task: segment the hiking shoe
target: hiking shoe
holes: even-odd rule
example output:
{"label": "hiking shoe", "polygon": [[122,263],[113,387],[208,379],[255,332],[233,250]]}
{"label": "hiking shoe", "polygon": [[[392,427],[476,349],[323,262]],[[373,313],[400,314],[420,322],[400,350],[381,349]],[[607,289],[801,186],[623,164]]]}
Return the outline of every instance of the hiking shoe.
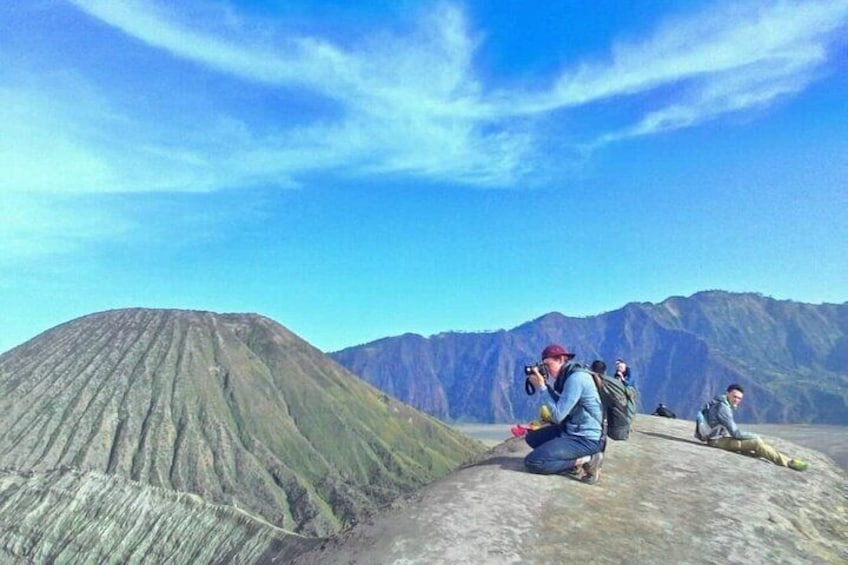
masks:
{"label": "hiking shoe", "polygon": [[809,464],[800,459],[794,458],[787,463],[788,468],[798,471],[802,471],[806,470],[809,466]]}
{"label": "hiking shoe", "polygon": [[564,475],[575,479],[580,479],[583,474],[583,466],[574,467],[563,472]]}
{"label": "hiking shoe", "polygon": [[585,474],[581,480],[588,484],[595,484],[599,480],[603,458],[603,452],[599,452],[591,456],[590,461],[583,465],[583,470]]}

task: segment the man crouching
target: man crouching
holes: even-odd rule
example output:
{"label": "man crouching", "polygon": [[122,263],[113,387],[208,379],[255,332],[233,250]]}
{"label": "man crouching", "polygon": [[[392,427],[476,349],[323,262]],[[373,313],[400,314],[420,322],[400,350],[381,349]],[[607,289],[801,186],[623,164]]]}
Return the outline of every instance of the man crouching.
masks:
{"label": "man crouching", "polygon": [[551,344],[542,351],[542,364],[548,375],[556,378],[552,388],[536,366],[529,370],[528,380],[538,391],[543,404],[550,410],[552,425],[528,432],[525,439],[533,451],[524,458],[525,467],[530,472],[540,474],[552,474],[567,473],[591,485],[598,481],[603,458],[604,442],[602,438],[602,406],[600,397],[592,376],[587,369],[573,362],[574,355],[559,345]]}

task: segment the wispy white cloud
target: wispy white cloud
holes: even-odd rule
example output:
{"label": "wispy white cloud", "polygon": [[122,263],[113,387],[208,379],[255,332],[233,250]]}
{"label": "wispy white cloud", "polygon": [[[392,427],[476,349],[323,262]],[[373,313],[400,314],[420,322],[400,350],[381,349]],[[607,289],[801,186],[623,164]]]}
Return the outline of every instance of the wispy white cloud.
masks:
{"label": "wispy white cloud", "polygon": [[[174,55],[247,80],[285,87],[301,87],[342,104],[342,116],[333,123],[322,122],[295,131],[254,134],[223,160],[230,171],[243,169],[234,163],[251,163],[255,177],[292,177],[305,170],[344,167],[352,171],[401,172],[476,184],[511,184],[545,160],[534,152],[547,141],[536,139],[529,116],[585,107],[599,101],[620,97],[626,104],[632,96],[672,87],[680,93],[653,107],[641,100],[635,105],[631,124],[611,124],[609,131],[597,131],[591,145],[692,126],[725,114],[763,106],[804,89],[828,60],[834,42],[844,35],[848,14],[847,1],[722,3],[697,14],[663,22],[646,38],[613,45],[608,61],[584,62],[563,70],[548,91],[488,91],[475,74],[474,55],[481,41],[470,28],[460,7],[439,4],[409,36],[385,32],[362,44],[346,48],[326,38],[302,36],[271,24],[250,24],[231,15],[193,19],[148,2],[109,2],[102,0],[74,0],[80,8],[128,34]],[[236,183],[247,171],[229,175],[217,169],[210,176]],[[196,21],[216,21],[217,29],[199,27]]]}
{"label": "wispy white cloud", "polygon": [[[68,0],[90,15],[154,47],[165,50],[175,56],[207,65],[218,70],[252,80],[274,84],[299,84],[324,90],[322,85],[339,80],[343,86],[352,82],[348,77],[356,71],[357,61],[338,48],[320,38],[289,36],[259,25],[251,26],[222,5],[194,6],[199,12],[186,13],[170,4],[132,0],[117,3],[106,0]],[[327,94],[341,94],[342,90],[334,89]]]}
{"label": "wispy white cloud", "polygon": [[[155,115],[117,99],[88,69],[64,69],[59,76],[44,76],[11,59],[2,60],[8,72],[0,77],[0,193],[70,193],[204,191],[260,185],[296,186],[304,173],[332,170],[344,175],[403,174],[480,186],[506,186],[563,165],[562,149],[599,148],[607,143],[694,126],[727,115],[765,107],[800,92],[829,70],[836,47],[844,48],[848,27],[848,1],[715,3],[702,11],[662,22],[639,38],[613,44],[607,58],[574,62],[559,70],[543,89],[502,89],[486,83],[474,62],[486,38],[459,6],[443,3],[422,10],[413,26],[375,32],[363,39],[342,41],[299,33],[284,22],[250,19],[221,4],[178,4],[144,1],[70,0],[80,11],[177,62],[188,63],[238,87],[258,87],[283,99],[291,94],[325,103],[326,108],[305,114],[296,123],[252,122],[236,112],[198,109],[194,120],[180,122],[173,107],[163,105]],[[592,130],[569,136],[567,123],[611,100],[626,111],[596,119]],[[20,234],[27,233],[22,224],[8,223],[1,241],[25,251]],[[20,211],[37,219],[51,209],[43,206]],[[104,220],[103,225],[121,225],[120,221]],[[97,235],[82,229],[83,238]]]}
{"label": "wispy white cloud", "polygon": [[126,217],[92,203],[76,201],[72,204],[73,214],[69,213],[68,197],[41,194],[37,195],[13,192],[0,192],[0,270],[17,265],[22,261],[28,262],[46,258],[61,253],[70,253],[78,251],[93,242],[114,237],[132,230],[134,226]]}
{"label": "wispy white cloud", "polygon": [[89,187],[108,182],[110,175],[110,166],[103,156],[91,151],[77,143],[83,126],[79,118],[73,119],[75,113],[62,111],[61,104],[39,90],[19,86],[15,89],[0,87],[0,119],[2,130],[0,137],[0,167],[3,171],[0,189],[25,192],[40,191],[48,192],[85,191]]}
{"label": "wispy white cloud", "polygon": [[[59,192],[201,191],[261,184],[297,186],[296,176],[307,171],[345,169],[349,174],[395,172],[476,184],[506,184],[522,170],[514,166],[529,149],[527,136],[517,127],[499,126],[490,131],[496,120],[479,121],[480,87],[473,77],[472,61],[475,45],[460,9],[445,5],[431,12],[409,36],[385,31],[347,50],[322,38],[299,36],[268,24],[244,22],[228,12],[190,14],[174,12],[151,2],[73,2],[88,14],[173,57],[192,62],[236,79],[282,89],[300,89],[304,96],[316,96],[334,102],[337,116],[317,115],[312,122],[294,127],[278,124],[247,125],[237,117],[220,114],[204,116],[187,129],[148,116],[107,95],[88,96],[99,87],[78,73],[71,84],[44,85],[41,77],[30,78],[35,87],[6,92],[27,115],[17,116],[0,108],[8,132],[26,131],[25,144],[0,148],[0,163],[13,163],[12,173],[0,181],[0,189]],[[40,89],[52,93],[37,103],[29,102]]]}
{"label": "wispy white cloud", "polygon": [[679,94],[658,107],[641,103],[642,117],[634,124],[596,135],[595,145],[640,135],[647,135],[696,125],[725,114],[768,105],[783,96],[801,91],[820,74],[837,46],[845,44],[848,30],[848,2],[839,0],[818,2],[772,2],[722,3],[698,15],[666,21],[644,41],[615,44],[609,61],[580,64],[577,68],[564,70],[551,90],[539,93],[528,93],[521,104],[508,101],[515,113],[538,113],[583,106],[602,100],[621,99],[674,86]]}
{"label": "wispy white cloud", "polygon": [[[681,95],[680,99],[657,110],[650,111],[637,123],[617,131],[601,135],[594,143],[598,146],[628,138],[654,134],[694,126],[726,114],[766,107],[779,99],[802,91],[813,79],[814,65],[810,65],[811,60],[824,58],[820,49],[817,54],[812,52],[809,58],[789,60],[775,66],[775,61],[754,64],[736,74],[723,74],[697,85]],[[762,69],[763,64],[769,68]]]}

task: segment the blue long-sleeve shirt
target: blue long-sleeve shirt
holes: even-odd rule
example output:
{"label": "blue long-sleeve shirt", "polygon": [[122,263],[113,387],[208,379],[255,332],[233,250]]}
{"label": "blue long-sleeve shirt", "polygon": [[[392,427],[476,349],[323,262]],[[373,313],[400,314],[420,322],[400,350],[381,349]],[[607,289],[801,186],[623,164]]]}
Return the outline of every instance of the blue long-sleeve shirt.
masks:
{"label": "blue long-sleeve shirt", "polygon": [[557,394],[546,387],[541,388],[540,393],[542,401],[550,410],[554,421],[559,423],[567,434],[584,437],[588,439],[597,440],[601,438],[602,407],[601,400],[593,379],[587,370],[573,367],[572,363],[568,363],[562,369],[566,374],[570,373],[564,383],[562,393]]}

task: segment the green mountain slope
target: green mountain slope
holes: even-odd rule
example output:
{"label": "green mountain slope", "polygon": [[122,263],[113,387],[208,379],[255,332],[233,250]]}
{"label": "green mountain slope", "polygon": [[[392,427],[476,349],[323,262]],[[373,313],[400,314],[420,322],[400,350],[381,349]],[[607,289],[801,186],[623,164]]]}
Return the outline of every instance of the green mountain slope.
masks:
{"label": "green mountain slope", "polygon": [[0,467],[22,471],[44,471],[62,466],[116,475],[157,487],[196,494],[213,504],[238,506],[280,528],[307,535],[324,535],[350,524],[365,511],[443,475],[482,448],[437,421],[385,395],[354,376],[277,323],[258,315],[219,315],[205,312],[133,309],[98,313],[63,324],[0,356]]}

